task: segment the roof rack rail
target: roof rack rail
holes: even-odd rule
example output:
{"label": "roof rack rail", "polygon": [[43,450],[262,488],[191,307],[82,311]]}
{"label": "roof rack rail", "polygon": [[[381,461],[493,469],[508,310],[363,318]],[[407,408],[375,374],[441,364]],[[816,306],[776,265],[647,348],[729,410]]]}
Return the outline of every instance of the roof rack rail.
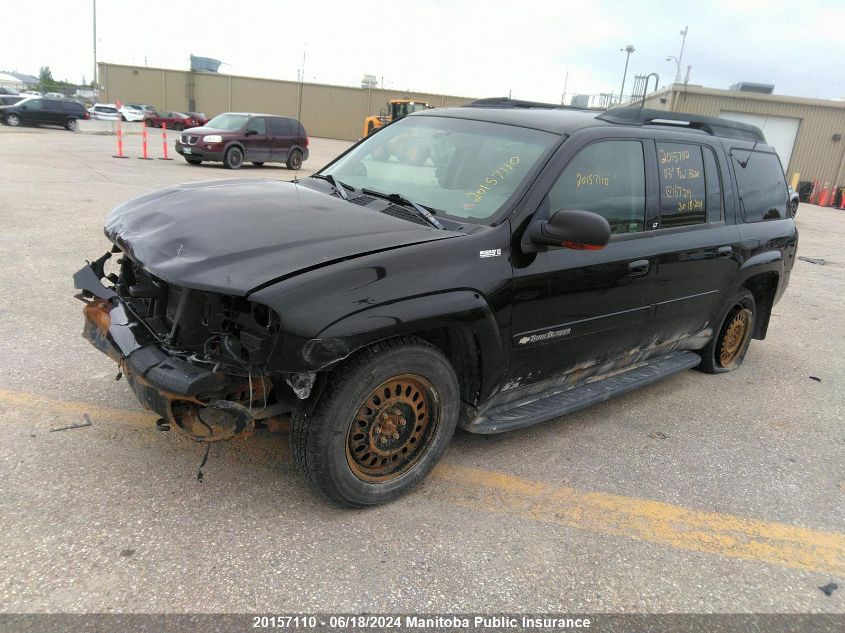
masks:
{"label": "roof rack rail", "polygon": [[752,125],[727,119],[709,117],[684,113],[634,107],[624,107],[609,110],[596,117],[610,123],[633,125],[666,125],[700,130],[711,135],[749,141],[767,143],[761,129]]}
{"label": "roof rack rail", "polygon": [[466,104],[462,107],[495,108],[526,108],[549,109],[562,109],[583,110],[583,108],[558,104],[554,104],[513,99],[506,97],[492,97],[479,99]]}

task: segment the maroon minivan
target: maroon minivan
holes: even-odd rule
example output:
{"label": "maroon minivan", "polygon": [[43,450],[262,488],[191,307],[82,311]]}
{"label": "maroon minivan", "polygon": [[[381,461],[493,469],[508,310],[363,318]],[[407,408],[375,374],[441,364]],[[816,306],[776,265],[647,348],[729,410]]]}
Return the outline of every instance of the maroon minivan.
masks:
{"label": "maroon minivan", "polygon": [[175,144],[176,150],[189,164],[198,165],[205,161],[223,162],[228,169],[239,169],[245,161],[260,166],[267,162],[284,162],[289,169],[299,169],[309,154],[308,148],[309,140],[306,132],[299,120],[274,115],[242,113],[223,113],[213,118],[204,126],[183,130]]}

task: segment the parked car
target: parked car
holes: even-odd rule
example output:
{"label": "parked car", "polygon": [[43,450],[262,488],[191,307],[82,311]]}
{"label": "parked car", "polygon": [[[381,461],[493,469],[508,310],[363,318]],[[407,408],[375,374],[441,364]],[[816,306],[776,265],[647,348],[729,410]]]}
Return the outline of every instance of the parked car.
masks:
{"label": "parked car", "polygon": [[0,94],[0,106],[7,105],[12,105],[28,97],[26,95],[16,94]]}
{"label": "parked car", "polygon": [[0,86],[0,95],[12,95],[12,96],[21,94],[16,90],[5,86]]}
{"label": "parked car", "polygon": [[156,109],[154,106],[147,104],[131,103],[127,103],[123,106],[136,110],[144,114],[148,113],[152,115],[156,113]]}
{"label": "parked car", "polygon": [[209,122],[209,118],[203,113],[193,112],[184,113],[194,118],[197,126],[204,126]]}
{"label": "parked car", "polygon": [[92,119],[101,120],[117,120],[121,118],[121,114],[115,105],[116,104],[102,104],[98,103],[88,109]]}
{"label": "parked car", "polygon": [[799,194],[789,184],[788,188],[789,198],[789,202],[791,217],[796,217],[798,209],[799,203]]}
{"label": "parked car", "polygon": [[148,113],[144,116],[148,127],[159,127],[163,124],[169,129],[173,129],[178,131],[197,126],[197,121],[192,117],[184,113],[178,112],[156,112],[152,114]]}
{"label": "parked car", "polygon": [[62,100],[66,99],[66,97],[63,93],[53,92],[48,92],[43,95],[44,98],[49,99],[58,100]]}
{"label": "parked car", "polygon": [[118,110],[123,121],[134,122],[142,121],[147,117],[143,111],[130,107],[126,105],[122,105]]}
{"label": "parked car", "polygon": [[0,120],[8,126],[17,126],[22,124],[41,125],[61,125],[71,131],[76,131],[79,119],[89,119],[89,114],[81,103],[69,100],[54,100],[29,96],[11,105],[0,106]]}
{"label": "parked car", "polygon": [[40,97],[43,95],[39,92],[37,91],[27,90],[29,91],[25,91],[21,92],[22,95]]}
{"label": "parked car", "polygon": [[223,162],[228,169],[239,169],[245,161],[261,166],[268,162],[283,162],[289,169],[298,170],[309,155],[309,140],[305,129],[298,120],[274,115],[241,113],[224,113],[210,120],[206,126],[187,129],[175,143],[176,150],[189,164],[198,165],[205,161]]}
{"label": "parked car", "polygon": [[[269,416],[291,414],[290,443],[296,465],[326,497],[342,505],[369,506],[395,499],[421,482],[442,456],[457,425],[473,433],[499,433],[546,421],[693,367],[718,375],[741,367],[752,338],[765,339],[773,307],[787,287],[798,244],[781,163],[759,128],[738,122],[642,108],[618,108],[600,114],[496,98],[459,108],[419,111],[368,136],[311,177],[292,182],[246,179],[179,185],[126,202],[112,211],[104,226],[110,249],[74,276],[84,298],[84,334],[95,347],[117,361],[140,402],[191,439],[206,443],[243,435]],[[215,122],[217,131],[254,129],[254,115],[229,115]],[[114,252],[118,263],[108,274],[103,267]]]}

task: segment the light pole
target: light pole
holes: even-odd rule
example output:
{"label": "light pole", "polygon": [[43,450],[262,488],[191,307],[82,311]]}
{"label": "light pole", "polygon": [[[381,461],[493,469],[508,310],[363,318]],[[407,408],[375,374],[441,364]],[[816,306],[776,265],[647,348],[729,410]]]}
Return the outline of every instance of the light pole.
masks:
{"label": "light pole", "polygon": [[[93,0],[93,57],[94,63],[93,84],[96,91],[98,85],[97,80],[97,39],[96,10],[96,0]],[[98,99],[98,95],[94,97]]]}
{"label": "light pole", "polygon": [[629,44],[624,48],[619,50],[627,53],[625,65],[623,75],[622,86],[620,92],[620,103],[623,101],[624,89],[629,61],[630,56],[635,50],[633,45]]}
{"label": "light pole", "polygon": [[682,43],[679,56],[677,57],[671,55],[667,56],[666,61],[674,61],[676,65],[675,83],[681,83],[681,69],[686,37],[688,33],[688,26],[685,26],[684,30],[680,31],[680,35],[682,36]]}

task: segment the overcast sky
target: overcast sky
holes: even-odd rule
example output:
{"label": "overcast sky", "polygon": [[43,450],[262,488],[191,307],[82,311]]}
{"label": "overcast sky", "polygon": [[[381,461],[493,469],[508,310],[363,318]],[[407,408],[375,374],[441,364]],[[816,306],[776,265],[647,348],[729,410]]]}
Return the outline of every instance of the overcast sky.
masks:
{"label": "overcast sky", "polygon": [[[385,87],[480,97],[513,94],[514,98],[559,102],[568,73],[567,93],[595,94],[620,91],[627,43],[637,48],[630,61],[627,92],[634,74],[659,73],[662,86],[674,78],[676,66],[665,57],[679,54],[682,28],[689,26],[682,66],[691,65],[690,83],[725,89],[737,81],[773,83],[778,94],[826,98],[845,98],[845,0],[818,0],[783,3],[772,0],[657,0],[503,1],[396,0],[392,2],[248,0],[230,1],[98,0],[97,9],[99,61],[187,69],[190,53],[224,60],[223,73],[295,80],[306,48],[305,81],[357,86],[365,72],[383,78]],[[37,75],[40,66],[49,65],[55,78],[78,82],[93,75],[92,0],[15,2],[13,11],[6,10],[0,42],[0,69]]]}

